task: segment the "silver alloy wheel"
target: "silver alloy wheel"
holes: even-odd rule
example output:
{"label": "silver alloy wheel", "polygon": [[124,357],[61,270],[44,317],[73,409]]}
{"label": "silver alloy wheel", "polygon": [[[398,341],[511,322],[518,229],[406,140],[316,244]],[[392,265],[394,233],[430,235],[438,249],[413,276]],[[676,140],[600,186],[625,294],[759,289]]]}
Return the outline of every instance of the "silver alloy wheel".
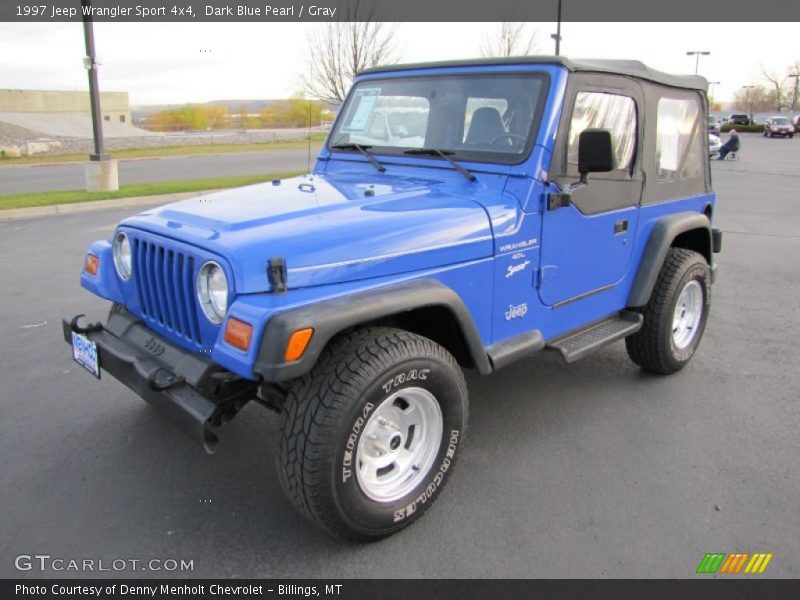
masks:
{"label": "silver alloy wheel", "polygon": [[675,348],[684,349],[689,346],[696,336],[702,315],[704,300],[702,287],[698,281],[694,280],[688,282],[681,292],[675,307],[673,315],[672,337]]}
{"label": "silver alloy wheel", "polygon": [[364,494],[377,502],[388,503],[398,500],[413,490],[428,473],[438,453],[442,438],[443,420],[441,409],[434,395],[424,388],[408,387],[397,391],[381,403],[366,423],[356,451],[356,472],[359,485]]}

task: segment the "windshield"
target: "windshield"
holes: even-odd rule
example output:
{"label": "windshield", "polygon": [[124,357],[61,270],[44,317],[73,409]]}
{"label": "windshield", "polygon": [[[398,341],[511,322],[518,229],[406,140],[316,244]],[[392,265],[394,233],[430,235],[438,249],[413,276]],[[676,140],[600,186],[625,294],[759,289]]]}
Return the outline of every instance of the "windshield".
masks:
{"label": "windshield", "polygon": [[786,118],[776,118],[772,119],[772,124],[779,125],[789,125],[790,123],[788,119]]}
{"label": "windshield", "polygon": [[523,161],[533,145],[540,115],[544,105],[548,79],[544,74],[495,74],[488,75],[461,75],[423,76],[363,81],[356,85],[341,110],[334,129],[329,139],[329,147],[351,143],[372,147],[374,153],[400,155],[409,150],[433,148],[450,152],[453,159],[516,164]]}

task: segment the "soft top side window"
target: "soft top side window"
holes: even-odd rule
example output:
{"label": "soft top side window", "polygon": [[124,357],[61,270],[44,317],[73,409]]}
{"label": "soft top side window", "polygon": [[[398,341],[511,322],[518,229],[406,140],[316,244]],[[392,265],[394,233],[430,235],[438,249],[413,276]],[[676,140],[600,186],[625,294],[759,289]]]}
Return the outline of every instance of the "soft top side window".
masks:
{"label": "soft top side window", "polygon": [[580,133],[586,129],[607,129],[611,132],[615,161],[615,168],[621,170],[630,170],[634,159],[636,145],[637,123],[636,106],[633,98],[616,94],[600,92],[579,92],[576,96],[569,132],[567,154],[568,164],[578,164],[578,142]]}
{"label": "soft top side window", "polygon": [[659,99],[657,111],[656,136],[656,177],[658,181],[692,180],[703,177],[706,155],[702,138],[704,130],[700,125],[700,106],[698,97],[675,98],[666,96]]}

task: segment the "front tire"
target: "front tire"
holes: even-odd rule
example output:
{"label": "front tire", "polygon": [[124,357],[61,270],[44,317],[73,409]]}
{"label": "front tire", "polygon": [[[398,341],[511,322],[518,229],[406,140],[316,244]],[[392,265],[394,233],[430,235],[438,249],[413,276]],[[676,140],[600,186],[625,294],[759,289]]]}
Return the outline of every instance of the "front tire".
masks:
{"label": "front tire", "polygon": [[333,535],[358,542],[381,539],[411,524],[433,503],[452,472],[455,460],[462,447],[468,411],[467,387],[461,369],[449,352],[431,340],[399,329],[366,328],[343,334],[330,343],[311,372],[292,384],[281,417],[281,438],[278,454],[280,478],[285,492],[301,513]]}
{"label": "front tire", "polygon": [[626,348],[631,359],[645,370],[663,374],[672,374],[683,368],[692,357],[702,337],[708,317],[710,297],[710,270],[705,258],[697,252],[679,248],[671,248],[663,265],[648,303],[642,311],[644,319],[642,328],[636,333],[626,338]]}

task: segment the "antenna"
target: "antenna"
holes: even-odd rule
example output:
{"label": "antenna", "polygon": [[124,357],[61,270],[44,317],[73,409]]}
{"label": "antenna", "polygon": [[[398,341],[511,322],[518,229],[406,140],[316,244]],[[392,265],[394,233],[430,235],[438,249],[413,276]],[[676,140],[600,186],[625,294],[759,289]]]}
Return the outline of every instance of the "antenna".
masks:
{"label": "antenna", "polygon": [[307,132],[307,171],[310,176],[311,170],[310,166],[311,160],[311,126],[312,106],[312,102],[311,98],[308,98],[308,109]]}

